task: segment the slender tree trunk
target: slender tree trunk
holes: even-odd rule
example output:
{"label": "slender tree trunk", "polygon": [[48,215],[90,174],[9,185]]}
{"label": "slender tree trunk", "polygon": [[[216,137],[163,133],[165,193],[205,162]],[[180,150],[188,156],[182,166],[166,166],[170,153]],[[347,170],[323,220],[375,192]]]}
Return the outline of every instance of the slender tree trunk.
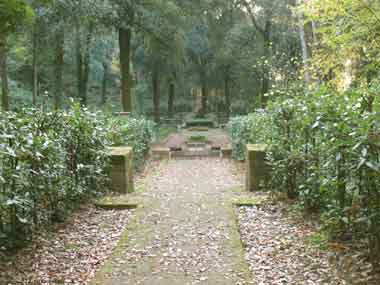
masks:
{"label": "slender tree trunk", "polygon": [[91,25],[88,32],[86,40],[86,47],[84,57],[83,83],[83,87],[81,99],[82,99],[82,103],[83,105],[87,105],[87,101],[88,87],[90,71],[91,51],[91,44],[93,33],[93,26]]}
{"label": "slender tree trunk", "polygon": [[33,105],[36,105],[36,103],[38,95],[38,57],[37,53],[38,47],[38,39],[37,24],[38,23],[34,24],[33,33],[32,52],[33,56],[32,71],[33,91]]}
{"label": "slender tree trunk", "polygon": [[313,21],[311,21],[312,33],[313,40],[313,44],[316,46],[318,45],[317,30],[317,26],[315,22]]}
{"label": "slender tree trunk", "polygon": [[4,111],[8,111],[10,109],[9,98],[8,74],[7,63],[7,56],[6,37],[4,36],[0,36],[0,70],[1,74],[0,75],[2,83],[2,108]]}
{"label": "slender tree trunk", "polygon": [[208,96],[207,83],[206,74],[204,70],[202,70],[200,74],[201,88],[201,114],[204,115],[207,113],[208,105],[207,107],[208,100]]}
{"label": "slender tree trunk", "polygon": [[160,123],[160,94],[159,79],[159,75],[157,66],[154,66],[152,72],[153,95],[154,115],[154,120],[156,123]]}
{"label": "slender tree trunk", "polygon": [[103,71],[102,88],[102,105],[105,105],[107,101],[107,90],[108,72],[108,64],[107,62],[103,62]]}
{"label": "slender tree trunk", "polygon": [[230,116],[231,103],[230,96],[230,79],[228,74],[225,75],[225,81],[224,79],[225,87],[224,85],[225,90],[224,93],[225,97],[226,115],[228,119]]}
{"label": "slender tree trunk", "polygon": [[[308,62],[309,58],[307,44],[305,35],[304,24],[304,17],[301,11],[298,14],[298,26],[300,42],[301,44],[302,56],[304,71],[304,80],[307,87],[311,84],[310,83],[311,79],[310,78]],[[297,5],[301,5],[301,0],[297,0]]]}
{"label": "slender tree trunk", "polygon": [[131,84],[130,67],[130,54],[132,33],[131,29],[121,28],[119,30],[119,39],[120,57],[121,75],[121,79],[122,83],[121,90],[122,101],[123,111],[128,112],[132,112]]}
{"label": "slender tree trunk", "polygon": [[60,108],[63,94],[63,76],[64,54],[64,42],[65,38],[64,29],[63,27],[56,33],[55,38],[55,53],[54,74],[55,78],[54,87],[54,106],[55,110]]}
{"label": "slender tree trunk", "polygon": [[[313,21],[311,21],[312,35],[313,41],[313,45],[312,54],[317,49],[318,49],[319,44],[317,34],[317,24]],[[319,86],[321,83],[321,74],[319,70],[318,69],[316,73],[317,79],[316,77],[317,83]]]}
{"label": "slender tree trunk", "polygon": [[[261,100],[262,108],[265,108],[267,104],[270,82],[270,71],[268,66],[264,66],[262,82],[261,95]],[[264,50],[265,58],[269,60],[269,58],[271,54],[271,46],[270,37],[272,25],[272,23],[270,19],[272,15],[268,15],[269,19],[266,21],[265,28],[263,34],[264,46]]]}
{"label": "slender tree trunk", "polygon": [[77,98],[81,98],[83,89],[83,62],[82,47],[80,27],[79,23],[76,23],[75,28],[76,37],[75,38],[75,51],[76,57],[77,85]]}
{"label": "slender tree trunk", "polygon": [[169,118],[173,118],[174,112],[174,108],[175,90],[175,84],[170,79],[169,83],[169,87],[168,102],[168,116]]}

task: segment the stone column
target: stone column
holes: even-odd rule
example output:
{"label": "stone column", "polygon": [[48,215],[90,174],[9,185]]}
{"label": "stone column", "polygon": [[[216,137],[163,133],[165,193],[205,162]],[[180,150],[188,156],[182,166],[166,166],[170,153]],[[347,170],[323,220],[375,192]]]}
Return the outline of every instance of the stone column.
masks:
{"label": "stone column", "polygon": [[264,185],[268,178],[268,174],[269,170],[268,166],[265,160],[266,154],[267,146],[263,144],[250,144],[246,146],[246,161],[247,165],[246,182],[246,187],[247,191],[258,191],[262,185]]}
{"label": "stone column", "polygon": [[123,194],[130,193],[134,191],[133,168],[133,152],[131,147],[114,147],[110,149],[111,161],[110,177],[111,181],[111,187],[113,191],[119,193]]}

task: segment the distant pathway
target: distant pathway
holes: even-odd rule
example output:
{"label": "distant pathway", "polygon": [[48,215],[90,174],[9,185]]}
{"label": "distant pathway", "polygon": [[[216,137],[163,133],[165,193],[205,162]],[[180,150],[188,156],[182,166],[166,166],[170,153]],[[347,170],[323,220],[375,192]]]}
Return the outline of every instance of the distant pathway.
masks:
{"label": "distant pathway", "polygon": [[92,284],[145,284],[149,285],[222,284],[249,284],[250,276],[249,269],[244,259],[244,250],[241,244],[232,203],[234,197],[241,194],[242,175],[237,172],[233,162],[226,160],[204,158],[189,160],[172,160],[159,164],[157,168],[149,172],[144,182],[145,190],[137,194],[137,198],[143,200],[144,207],[139,209],[133,214],[126,233],[115,252],[113,256],[97,275]]}

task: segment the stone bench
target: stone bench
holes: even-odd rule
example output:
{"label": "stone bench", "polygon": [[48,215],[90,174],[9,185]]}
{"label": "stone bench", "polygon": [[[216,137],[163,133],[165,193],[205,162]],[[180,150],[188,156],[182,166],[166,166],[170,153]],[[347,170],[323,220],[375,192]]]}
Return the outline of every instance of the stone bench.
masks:
{"label": "stone bench", "polygon": [[126,193],[130,193],[134,191],[133,168],[133,152],[131,147],[110,147],[111,164],[110,175],[111,183],[111,187],[114,192],[125,194]]}
{"label": "stone bench", "polygon": [[257,191],[265,185],[268,179],[269,173],[269,167],[266,161],[266,154],[267,146],[263,144],[250,144],[246,146],[246,162],[247,166],[246,181],[246,187],[247,191]]}

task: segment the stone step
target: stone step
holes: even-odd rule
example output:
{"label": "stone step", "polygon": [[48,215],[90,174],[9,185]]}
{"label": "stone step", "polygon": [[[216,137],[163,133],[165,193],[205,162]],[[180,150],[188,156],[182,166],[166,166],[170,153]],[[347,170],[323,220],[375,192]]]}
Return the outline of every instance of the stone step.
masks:
{"label": "stone step", "polygon": [[171,156],[172,158],[185,157],[220,157],[220,151],[202,150],[197,151],[183,150],[185,151],[181,151],[171,152]]}

